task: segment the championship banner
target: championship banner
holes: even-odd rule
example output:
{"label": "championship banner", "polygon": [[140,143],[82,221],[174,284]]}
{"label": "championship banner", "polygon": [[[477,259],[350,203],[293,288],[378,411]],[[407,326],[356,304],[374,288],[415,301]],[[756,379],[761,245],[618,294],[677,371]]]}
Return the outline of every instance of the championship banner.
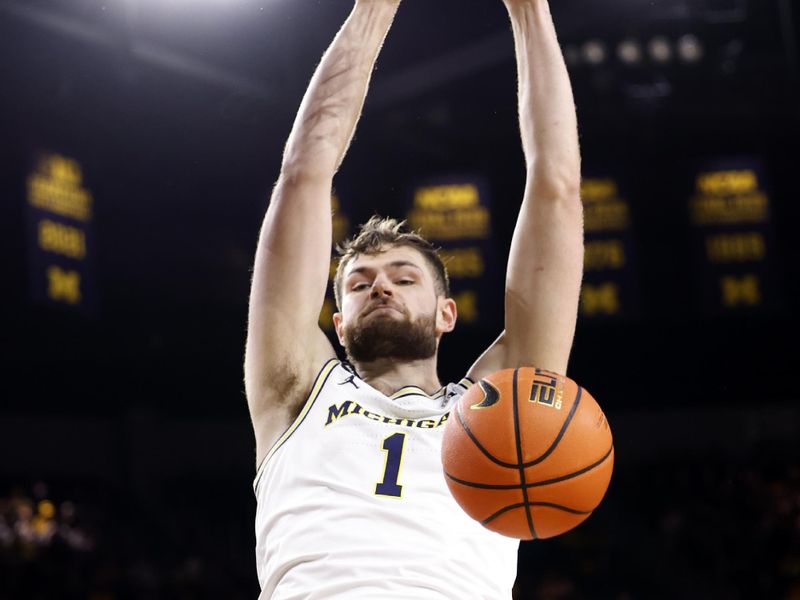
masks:
{"label": "championship banner", "polygon": [[410,228],[418,231],[428,240],[441,249],[440,253],[448,270],[452,296],[457,303],[459,330],[477,329],[494,330],[502,326],[503,318],[502,304],[504,279],[500,273],[492,240],[491,208],[489,186],[484,178],[477,176],[451,176],[425,180],[412,187],[408,199],[407,221]]}
{"label": "championship banner", "polygon": [[584,207],[585,252],[584,257],[584,277],[581,291],[580,308],[581,318],[600,319],[617,318],[629,318],[638,315],[640,310],[639,291],[636,275],[629,203],[620,191],[618,181],[610,176],[586,177],[581,182],[581,196]]}
{"label": "championship banner", "polygon": [[94,311],[96,302],[94,285],[92,224],[93,216],[93,198],[91,192],[86,188],[81,167],[76,160],[56,154],[42,153],[37,158],[27,179],[26,194],[26,206],[30,295],[34,302],[45,305],[62,307],[88,314]]}
{"label": "championship banner", "polygon": [[331,198],[332,222],[332,250],[329,271],[329,281],[325,299],[319,318],[319,326],[327,333],[334,333],[332,318],[333,314],[337,311],[333,286],[338,260],[338,254],[335,249],[338,244],[346,240],[351,234],[352,222],[343,208],[339,195],[334,193]]}
{"label": "championship banner", "polygon": [[762,163],[758,158],[711,159],[697,169],[693,192],[688,205],[689,220],[692,230],[692,244],[695,285],[699,305],[705,313],[714,315],[765,311],[781,304],[775,271],[773,231],[771,224],[770,197]]}

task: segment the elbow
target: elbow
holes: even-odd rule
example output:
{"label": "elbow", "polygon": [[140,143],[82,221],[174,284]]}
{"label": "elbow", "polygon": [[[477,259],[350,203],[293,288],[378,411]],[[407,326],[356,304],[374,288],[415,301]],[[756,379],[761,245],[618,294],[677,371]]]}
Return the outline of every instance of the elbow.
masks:
{"label": "elbow", "polygon": [[537,198],[547,198],[572,203],[580,204],[581,182],[580,161],[556,160],[539,159],[528,167],[528,180]]}
{"label": "elbow", "polygon": [[302,162],[283,162],[278,181],[278,186],[291,188],[301,186],[305,184],[317,184],[328,183],[332,185],[335,170],[326,168],[322,165],[317,165],[309,164],[304,161]]}
{"label": "elbow", "polygon": [[287,150],[282,160],[280,175],[280,179],[288,184],[315,181],[333,180],[337,166],[335,157],[336,155],[332,148],[327,148],[325,140],[319,140],[315,147],[313,152],[308,150],[301,152]]}

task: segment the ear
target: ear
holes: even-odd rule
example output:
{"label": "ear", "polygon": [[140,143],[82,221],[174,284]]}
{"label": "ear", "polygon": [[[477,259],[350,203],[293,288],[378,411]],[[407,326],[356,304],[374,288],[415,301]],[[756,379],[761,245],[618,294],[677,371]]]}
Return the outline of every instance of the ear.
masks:
{"label": "ear", "polygon": [[452,331],[454,329],[457,319],[457,309],[456,302],[451,298],[439,297],[438,302],[436,322],[436,327],[437,333],[444,333]]}
{"label": "ear", "polygon": [[342,322],[343,318],[342,313],[336,311],[332,316],[333,323],[336,333],[338,339],[341,345],[344,347],[343,329]]}

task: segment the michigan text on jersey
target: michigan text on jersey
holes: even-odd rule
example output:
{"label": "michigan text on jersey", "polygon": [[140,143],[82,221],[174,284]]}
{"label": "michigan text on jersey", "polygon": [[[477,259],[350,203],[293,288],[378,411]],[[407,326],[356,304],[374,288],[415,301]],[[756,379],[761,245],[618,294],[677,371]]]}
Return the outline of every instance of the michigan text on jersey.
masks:
{"label": "michigan text on jersey", "polygon": [[437,419],[422,419],[418,420],[414,419],[396,418],[386,416],[366,410],[362,406],[356,402],[349,400],[338,405],[334,404],[330,405],[328,411],[328,416],[325,427],[342,418],[353,415],[361,415],[368,419],[391,425],[397,425],[427,429],[440,427],[447,421],[449,414],[445,414]]}

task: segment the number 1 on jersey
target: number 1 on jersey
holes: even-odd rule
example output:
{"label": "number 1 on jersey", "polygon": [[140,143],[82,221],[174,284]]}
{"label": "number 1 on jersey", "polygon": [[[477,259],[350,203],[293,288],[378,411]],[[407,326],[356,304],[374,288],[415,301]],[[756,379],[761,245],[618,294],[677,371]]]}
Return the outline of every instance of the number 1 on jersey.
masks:
{"label": "number 1 on jersey", "polygon": [[383,448],[387,454],[385,464],[383,481],[376,484],[375,491],[375,495],[380,495],[394,497],[401,497],[402,490],[402,486],[397,484],[402,459],[402,455],[406,433],[396,433],[384,439]]}

